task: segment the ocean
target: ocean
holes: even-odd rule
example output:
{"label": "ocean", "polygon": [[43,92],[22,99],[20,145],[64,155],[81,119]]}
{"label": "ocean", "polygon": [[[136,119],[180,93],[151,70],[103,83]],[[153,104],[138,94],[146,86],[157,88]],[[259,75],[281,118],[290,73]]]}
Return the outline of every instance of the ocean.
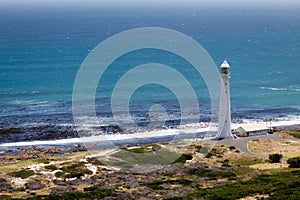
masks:
{"label": "ocean", "polygon": [[[73,86],[77,72],[85,58],[100,42],[118,33],[135,28],[148,27],[160,27],[175,30],[183,33],[195,40],[204,47],[219,68],[225,58],[231,66],[231,95],[232,117],[234,122],[239,122],[245,120],[264,120],[299,117],[300,105],[300,13],[292,9],[273,10],[253,9],[239,9],[208,11],[199,8],[181,9],[170,9],[166,12],[159,10],[114,9],[110,10],[100,8],[70,9],[65,10],[52,8],[46,9],[2,9],[0,15],[0,143],[8,142],[70,138],[77,136],[72,115],[72,98]],[[122,75],[127,71],[138,65],[155,62],[171,66],[176,69],[188,79],[196,92],[201,113],[200,122],[207,122],[210,118],[210,103],[207,88],[202,78],[196,75],[188,62],[171,53],[153,49],[144,49],[127,53],[113,62],[105,74],[104,78],[100,80],[96,95],[96,111],[102,131],[119,132],[112,115],[110,98],[115,85]],[[179,102],[171,91],[161,86],[154,84],[150,84],[138,89],[133,95],[130,102],[130,111],[136,120],[137,124],[142,127],[148,124],[150,119],[148,113],[150,107],[155,104],[162,105],[170,118],[160,126],[173,127],[180,123],[180,109]]]}

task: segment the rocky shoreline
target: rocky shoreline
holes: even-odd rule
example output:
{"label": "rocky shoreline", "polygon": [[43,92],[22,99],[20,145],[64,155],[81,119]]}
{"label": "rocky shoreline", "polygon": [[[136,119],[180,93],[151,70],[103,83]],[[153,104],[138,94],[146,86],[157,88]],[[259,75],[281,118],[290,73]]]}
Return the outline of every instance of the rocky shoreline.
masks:
{"label": "rocky shoreline", "polygon": [[2,147],[0,153],[0,164],[6,163],[9,162],[13,162],[23,160],[35,159],[40,158],[45,158],[57,155],[70,154],[78,152],[82,152],[87,151],[86,147],[80,144],[71,144],[73,145],[63,146],[42,146],[20,147]]}

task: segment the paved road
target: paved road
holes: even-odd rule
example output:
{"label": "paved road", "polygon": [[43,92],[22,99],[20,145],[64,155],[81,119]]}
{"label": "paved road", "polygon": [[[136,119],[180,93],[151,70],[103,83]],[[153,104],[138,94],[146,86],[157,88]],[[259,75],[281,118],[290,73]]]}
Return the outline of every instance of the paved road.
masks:
{"label": "paved road", "polygon": [[254,153],[250,151],[249,152],[248,146],[248,142],[252,140],[259,139],[277,138],[281,138],[281,137],[274,133],[275,134],[264,135],[256,136],[244,137],[240,137],[237,139],[226,139],[220,140],[216,143],[230,146],[234,146],[247,154],[258,157],[263,158],[267,158],[266,156],[262,156]]}

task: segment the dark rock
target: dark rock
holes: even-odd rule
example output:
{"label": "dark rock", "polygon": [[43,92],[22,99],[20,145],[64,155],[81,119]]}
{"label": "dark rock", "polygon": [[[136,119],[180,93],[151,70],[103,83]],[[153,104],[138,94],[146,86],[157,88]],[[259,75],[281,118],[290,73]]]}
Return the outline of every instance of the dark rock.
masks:
{"label": "dark rock", "polygon": [[55,180],[52,182],[56,185],[62,186],[66,186],[68,184],[63,180],[57,180],[59,179]]}
{"label": "dark rock", "polygon": [[7,181],[5,179],[1,178],[0,179],[0,183],[6,183]]}
{"label": "dark rock", "polygon": [[140,185],[137,181],[129,181],[128,180],[127,185],[132,188],[137,187],[141,186]]}
{"label": "dark rock", "polygon": [[25,184],[25,187],[30,190],[37,190],[41,189],[45,187],[45,185],[39,182],[29,182]]}
{"label": "dark rock", "polygon": [[179,163],[175,163],[177,164],[172,164],[161,169],[156,172],[160,175],[162,175],[175,174],[181,171],[182,171],[183,165]]}
{"label": "dark rock", "polygon": [[69,184],[72,185],[80,185],[87,184],[91,184],[92,182],[88,180],[76,179],[74,180],[69,181]]}
{"label": "dark rock", "polygon": [[68,186],[66,187],[52,187],[51,190],[51,194],[61,195],[62,194],[69,192],[75,192],[77,191],[76,188]]}
{"label": "dark rock", "polygon": [[108,196],[103,198],[103,200],[119,200],[123,199],[121,200],[130,199],[134,199],[133,196],[127,193],[122,192],[118,192],[113,195],[115,196]]}
{"label": "dark rock", "polygon": [[2,178],[0,178],[0,192],[10,192],[14,191],[13,187],[4,179]]}
{"label": "dark rock", "polygon": [[104,179],[104,177],[103,176],[95,175],[89,178],[91,179],[91,180],[95,182],[95,181],[99,181]]}
{"label": "dark rock", "polygon": [[113,178],[118,177],[123,173],[121,172],[113,172],[106,175],[107,178]]}
{"label": "dark rock", "polygon": [[98,187],[102,189],[113,189],[113,187],[109,185],[101,183],[96,185],[98,186]]}
{"label": "dark rock", "polygon": [[153,193],[153,191],[149,188],[141,188],[140,190],[136,191],[133,192],[134,195],[143,196]]}

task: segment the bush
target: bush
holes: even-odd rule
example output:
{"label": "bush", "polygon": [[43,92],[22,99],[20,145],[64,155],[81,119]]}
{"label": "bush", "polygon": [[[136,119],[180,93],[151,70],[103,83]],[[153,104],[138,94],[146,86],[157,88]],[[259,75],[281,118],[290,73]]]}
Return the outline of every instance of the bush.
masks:
{"label": "bush", "polygon": [[37,161],[38,163],[49,164],[51,160],[48,158],[41,158],[37,159]]}
{"label": "bush", "polygon": [[214,154],[210,152],[206,154],[205,158],[211,158],[213,155]]}
{"label": "bush", "polygon": [[55,173],[55,177],[61,177],[65,174],[64,173],[60,171]]}
{"label": "bush", "polygon": [[49,166],[45,166],[45,170],[46,169],[54,171],[58,169],[57,166],[53,165],[47,165]]}
{"label": "bush", "polygon": [[16,177],[21,177],[19,178],[25,179],[29,177],[34,175],[35,174],[33,170],[23,170],[19,171],[10,173],[10,175]]}
{"label": "bush", "polygon": [[296,157],[292,158],[290,158],[287,160],[287,164],[288,163],[290,168],[300,168],[300,157]]}
{"label": "bush", "polygon": [[276,154],[271,154],[269,155],[269,159],[271,163],[280,163],[281,157],[282,159],[282,154],[280,154],[274,153]]}
{"label": "bush", "polygon": [[229,149],[231,150],[236,149],[235,146],[230,146]]}
{"label": "bush", "polygon": [[300,139],[300,130],[292,129],[291,129],[287,131],[287,134],[291,135],[296,138]]}

